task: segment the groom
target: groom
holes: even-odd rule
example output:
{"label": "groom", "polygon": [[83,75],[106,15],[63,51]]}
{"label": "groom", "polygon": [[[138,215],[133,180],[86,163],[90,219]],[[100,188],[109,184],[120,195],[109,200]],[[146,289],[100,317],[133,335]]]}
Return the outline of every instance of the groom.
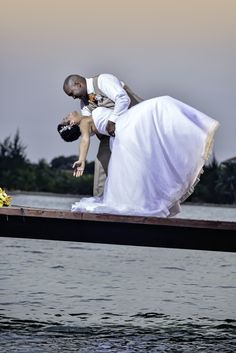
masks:
{"label": "groom", "polygon": [[[126,110],[142,101],[142,99],[135,94],[131,90],[127,85],[112,74],[101,74],[91,78],[86,78],[76,74],[72,74],[67,77],[64,82],[63,89],[65,93],[75,99],[79,99],[81,106],[81,113],[84,115],[91,115],[92,111],[98,107],[104,107],[112,109],[113,113],[110,117],[110,119],[107,124],[106,130],[110,136],[115,136],[115,124],[121,114],[123,114]],[[94,183],[93,192],[94,196],[101,196],[103,192],[111,152],[109,146],[109,136],[101,135],[97,135],[100,140],[97,156],[95,160]]]}

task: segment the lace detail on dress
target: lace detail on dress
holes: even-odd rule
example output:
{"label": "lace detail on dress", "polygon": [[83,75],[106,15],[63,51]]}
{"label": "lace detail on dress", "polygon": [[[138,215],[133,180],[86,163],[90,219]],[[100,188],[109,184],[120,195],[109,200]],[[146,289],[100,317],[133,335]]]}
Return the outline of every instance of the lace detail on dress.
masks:
{"label": "lace detail on dress", "polygon": [[[214,138],[215,133],[219,126],[219,124],[216,120],[213,124],[212,128],[207,137],[204,151],[203,156],[203,164],[207,161],[212,153],[213,150]],[[195,180],[188,190],[188,191],[184,193],[184,194],[179,201],[181,203],[183,203],[194,191],[197,184],[199,183],[201,176],[204,172],[204,168],[201,168],[197,175],[197,176]]]}

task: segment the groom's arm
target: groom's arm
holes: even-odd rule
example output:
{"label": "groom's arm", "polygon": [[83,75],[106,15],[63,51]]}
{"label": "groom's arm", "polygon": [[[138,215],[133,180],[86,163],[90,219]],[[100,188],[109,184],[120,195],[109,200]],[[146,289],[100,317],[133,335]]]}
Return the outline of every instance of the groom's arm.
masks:
{"label": "groom's arm", "polygon": [[114,106],[113,113],[110,115],[108,123],[106,128],[109,134],[113,136],[114,136],[115,126],[115,124],[121,114],[123,114],[129,107],[130,103],[130,99],[123,87],[122,83],[118,78],[113,75],[109,74],[101,74],[98,78],[98,86],[101,91],[109,98],[113,101],[115,105]]}

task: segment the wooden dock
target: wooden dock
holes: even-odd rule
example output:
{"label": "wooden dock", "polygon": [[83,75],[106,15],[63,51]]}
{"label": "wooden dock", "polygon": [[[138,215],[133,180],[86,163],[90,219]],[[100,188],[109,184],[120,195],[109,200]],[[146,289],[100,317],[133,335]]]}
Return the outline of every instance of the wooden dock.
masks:
{"label": "wooden dock", "polygon": [[72,213],[71,211],[18,207],[2,207],[0,210],[0,237],[25,238],[85,242],[127,245],[157,247],[189,249],[235,252],[236,252],[236,222],[171,218],[164,218],[133,216],[126,216],[105,214],[83,213]]}

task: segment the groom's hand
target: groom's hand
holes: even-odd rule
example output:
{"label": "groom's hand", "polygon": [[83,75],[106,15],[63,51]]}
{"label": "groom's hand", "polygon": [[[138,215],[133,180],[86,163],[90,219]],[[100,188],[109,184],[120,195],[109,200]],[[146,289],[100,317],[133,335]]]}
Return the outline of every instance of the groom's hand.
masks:
{"label": "groom's hand", "polygon": [[114,137],[115,135],[115,123],[109,120],[108,121],[106,128],[107,131],[109,135]]}

